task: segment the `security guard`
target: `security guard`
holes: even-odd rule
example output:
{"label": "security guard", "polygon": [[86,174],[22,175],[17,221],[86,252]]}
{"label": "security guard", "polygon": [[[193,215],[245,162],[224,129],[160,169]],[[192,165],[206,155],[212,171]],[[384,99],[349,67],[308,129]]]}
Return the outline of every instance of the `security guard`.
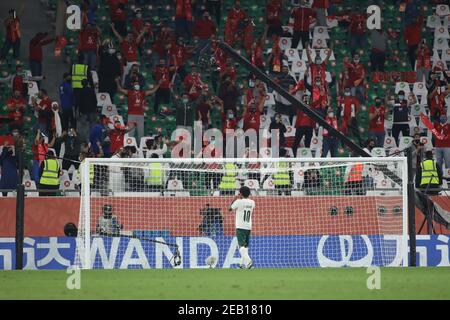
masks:
{"label": "security guard", "polygon": [[83,60],[84,60],[81,54],[78,58],[78,62],[73,64],[71,68],[71,82],[74,95],[75,105],[75,110],[77,111],[79,110],[79,106],[78,102],[80,101],[80,95],[83,87],[82,82],[86,79],[91,79],[89,69],[87,64],[84,64]]}
{"label": "security guard", "polygon": [[39,196],[56,196],[58,191],[50,191],[53,190],[58,190],[60,186],[60,177],[62,173],[60,169],[59,162],[55,159],[55,155],[52,149],[47,152],[46,158],[41,164],[40,171],[39,192]]}
{"label": "security guard", "polygon": [[416,180],[416,187],[421,191],[429,195],[435,195],[439,194],[441,188],[442,182],[442,169],[433,158],[433,151],[428,149],[425,153],[425,159],[420,164],[417,169]]}
{"label": "security guard", "polygon": [[[162,164],[159,162],[153,162],[149,164],[150,169],[148,175],[145,179],[146,184],[149,191],[156,191],[160,192],[162,190],[164,182],[164,176]],[[152,154],[151,158],[155,159],[160,157],[156,154]]]}
{"label": "security guard", "polygon": [[219,184],[220,194],[223,195],[234,195],[235,193],[236,188],[237,184],[237,166],[233,163],[226,163],[223,165],[224,173]]}
{"label": "security guard", "polygon": [[[283,195],[281,194],[286,193],[286,195],[290,195],[291,179],[290,180],[289,167],[289,163],[287,162],[280,162],[276,163],[277,172],[273,175],[273,182],[275,187],[278,191],[278,195]],[[280,150],[280,157],[284,158],[285,156],[286,158],[286,151],[284,148]]]}

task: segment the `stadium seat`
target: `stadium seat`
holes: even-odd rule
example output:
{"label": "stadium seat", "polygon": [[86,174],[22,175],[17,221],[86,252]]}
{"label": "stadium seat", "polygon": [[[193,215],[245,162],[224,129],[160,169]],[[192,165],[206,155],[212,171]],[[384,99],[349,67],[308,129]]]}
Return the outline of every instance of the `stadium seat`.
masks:
{"label": "stadium seat", "polygon": [[384,149],[395,148],[397,147],[395,139],[391,136],[387,135],[385,137],[384,145]]}
{"label": "stadium seat", "polygon": [[424,82],[415,82],[413,86],[413,93],[417,96],[428,95],[428,91],[426,86]]}
{"label": "stadium seat", "polygon": [[382,179],[380,180],[376,180],[374,181],[376,190],[377,189],[388,189],[392,188],[392,183],[391,185],[390,180],[386,179]]}
{"label": "stadium seat", "polygon": [[374,157],[386,157],[386,152],[384,148],[377,147],[372,149],[371,154]]}
{"label": "stadium seat", "polygon": [[260,186],[259,181],[254,179],[248,179],[244,180],[244,185],[252,190],[259,190]]}
{"label": "stadium seat", "polygon": [[431,15],[427,17],[426,27],[433,29],[439,27],[443,26],[442,25],[440,17],[436,15]]}
{"label": "stadium seat", "polygon": [[447,28],[450,28],[450,15],[443,17],[443,26]]}
{"label": "stadium seat", "polygon": [[32,104],[32,97],[37,95],[39,91],[37,84],[35,81],[25,81],[23,82],[27,82],[28,88],[28,92],[29,98],[28,102],[31,106]]}
{"label": "stadium seat", "polygon": [[448,50],[444,50],[442,53],[442,58],[441,60],[447,63],[450,62],[450,49],[446,49]]}
{"label": "stadium seat", "polygon": [[299,51],[300,50],[289,48],[291,49],[286,49],[284,52],[286,56],[287,57],[289,62],[298,61],[300,60]]}
{"label": "stadium seat", "polygon": [[263,183],[263,190],[274,190],[275,188],[275,186],[273,182],[273,178],[272,177],[268,177]]}
{"label": "stadium seat", "polygon": [[[320,56],[322,60],[323,61],[324,61],[328,53],[328,50],[332,50],[330,49],[320,49]],[[332,51],[330,56],[329,61],[333,61],[337,60],[335,58],[334,51]]]}
{"label": "stadium seat", "polygon": [[294,184],[297,186],[302,186],[304,181],[304,176],[305,168],[301,167],[297,168],[293,171],[293,176]]}
{"label": "stadium seat", "polygon": [[404,136],[406,137],[400,137],[399,140],[399,148],[402,150],[408,147],[412,142],[413,138],[408,136]]}
{"label": "stadium seat", "polygon": [[109,122],[108,126],[110,129],[114,129],[114,123],[115,121],[119,121],[122,126],[124,126],[124,124],[123,117],[119,115],[116,115],[112,116],[107,117],[109,118]]}
{"label": "stadium seat", "polygon": [[100,106],[106,106],[111,105],[113,104],[110,97],[109,93],[105,92],[100,92],[102,93],[97,93],[97,105]]}
{"label": "stadium seat", "polygon": [[411,107],[411,116],[418,116],[422,113],[426,113],[425,106],[421,104],[416,104],[416,105]]}
{"label": "stadium seat", "polygon": [[274,94],[272,93],[267,93],[266,96],[266,100],[264,105],[267,106],[271,106],[275,105],[275,103]]}
{"label": "stadium seat", "polygon": [[[26,192],[26,196],[31,197],[36,197],[38,196],[38,192],[35,191],[37,190],[36,185],[34,181],[29,179],[30,180],[24,180],[24,184]],[[33,191],[34,191],[36,192],[32,192]]]}
{"label": "stadium seat", "polygon": [[420,140],[422,144],[423,142],[425,150],[430,149],[433,147],[431,139],[430,139],[427,137],[421,137]]}
{"label": "stadium seat", "polygon": [[312,42],[312,48],[315,49],[321,49],[328,48],[327,40],[318,38],[314,38]]}
{"label": "stadium seat", "polygon": [[136,138],[135,137],[131,137],[127,135],[124,138],[124,144],[122,145],[127,146],[133,146],[137,148],[138,150],[138,146],[136,140]]}
{"label": "stadium seat", "polygon": [[448,39],[450,38],[448,28],[443,26],[441,26],[436,28],[435,27],[434,36],[436,38],[441,38]]}
{"label": "stadium seat", "polygon": [[263,147],[261,148],[260,149],[260,157],[264,158],[268,158],[272,157],[272,150],[271,148]]}
{"label": "stadium seat", "polygon": [[314,27],[313,32],[313,39],[321,39],[326,40],[330,39],[330,37],[327,28],[322,26],[317,26],[319,27]]}
{"label": "stadium seat", "polygon": [[297,151],[297,158],[312,158],[312,154],[310,148],[298,148]]}
{"label": "stadium seat", "polygon": [[118,113],[116,105],[112,104],[108,105],[103,105],[102,108],[102,112],[101,110],[102,115],[104,115],[108,117],[116,115],[118,115]]}
{"label": "stadium seat", "polygon": [[433,52],[433,56],[432,54],[431,61],[434,63],[438,62],[436,61],[441,61],[441,58],[438,52],[438,50],[434,49]]}
{"label": "stadium seat", "polygon": [[447,50],[449,48],[448,41],[447,39],[443,38],[434,38],[433,48],[439,50]]}
{"label": "stadium seat", "polygon": [[[294,62],[293,61],[291,68],[291,72],[299,75],[305,72],[307,69],[305,61],[301,60],[299,60]],[[297,78],[299,77],[298,75]]]}
{"label": "stadium seat", "polygon": [[321,150],[322,148],[323,140],[323,136],[322,136],[319,131],[319,136],[316,136],[314,132],[312,139],[311,140],[310,149],[313,150]]}
{"label": "stadium seat", "polygon": [[400,90],[402,90],[404,91],[406,96],[411,92],[409,85],[407,82],[397,82],[395,87],[395,91],[396,95]]}
{"label": "stadium seat", "polygon": [[287,37],[281,37],[279,43],[278,43],[281,50],[285,51],[286,50],[291,48],[292,39]]}
{"label": "stadium seat", "polygon": [[393,147],[395,148],[388,149],[388,155],[389,157],[394,156],[403,156],[404,154],[400,148],[397,147]]}
{"label": "stadium seat", "polygon": [[450,12],[449,5],[443,4],[439,4],[437,5],[436,6],[436,15],[440,17],[446,16],[450,15]]}

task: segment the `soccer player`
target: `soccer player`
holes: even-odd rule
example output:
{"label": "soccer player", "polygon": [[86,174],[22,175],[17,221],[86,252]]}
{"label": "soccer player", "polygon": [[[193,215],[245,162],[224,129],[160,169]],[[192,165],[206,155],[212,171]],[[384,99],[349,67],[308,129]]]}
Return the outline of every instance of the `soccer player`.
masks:
{"label": "soccer player", "polygon": [[240,267],[241,269],[246,268],[250,269],[253,267],[253,263],[248,253],[248,249],[249,245],[250,235],[252,224],[252,216],[255,206],[255,201],[249,198],[250,194],[250,190],[247,186],[240,187],[240,194],[234,198],[233,202],[231,203],[229,211],[236,211],[236,217],[235,221],[236,229],[236,234],[238,242],[239,248],[240,253],[242,258]]}

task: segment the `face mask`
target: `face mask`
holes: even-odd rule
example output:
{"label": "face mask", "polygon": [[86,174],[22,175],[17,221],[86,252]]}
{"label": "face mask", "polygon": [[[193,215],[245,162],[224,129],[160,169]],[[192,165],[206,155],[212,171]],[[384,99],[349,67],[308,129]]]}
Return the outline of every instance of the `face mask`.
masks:
{"label": "face mask", "polygon": [[182,101],[184,104],[187,104],[189,100],[187,98],[183,98]]}
{"label": "face mask", "polygon": [[405,96],[404,95],[400,95],[398,96],[399,100],[404,100]]}
{"label": "face mask", "polygon": [[228,114],[228,119],[233,119],[233,114],[231,113]]}
{"label": "face mask", "polygon": [[321,82],[319,81],[315,83],[317,84],[315,85],[320,86],[321,84]]}
{"label": "face mask", "polygon": [[142,19],[142,13],[141,15],[140,13],[135,16],[140,19],[141,17]]}
{"label": "face mask", "polygon": [[19,136],[19,132],[13,131],[12,134],[12,136],[16,137]]}
{"label": "face mask", "polygon": [[329,112],[331,113],[328,113],[328,117],[333,118],[334,117],[334,113],[333,112]]}
{"label": "face mask", "polygon": [[354,61],[355,63],[359,63],[360,60],[359,59],[355,59]]}
{"label": "face mask", "polygon": [[321,64],[321,60],[315,60],[315,64]]}
{"label": "face mask", "polygon": [[350,96],[351,94],[351,92],[345,92],[345,96]]}
{"label": "face mask", "polygon": [[250,108],[250,112],[253,113],[257,112],[256,111],[256,108],[252,107],[254,108]]}
{"label": "face mask", "polygon": [[108,51],[109,54],[114,54],[115,53],[115,49],[113,48],[109,48]]}
{"label": "face mask", "polygon": [[441,124],[445,124],[447,122],[447,118],[440,118],[440,122]]}
{"label": "face mask", "polygon": [[137,91],[141,90],[140,89],[140,85],[134,85],[134,89]]}

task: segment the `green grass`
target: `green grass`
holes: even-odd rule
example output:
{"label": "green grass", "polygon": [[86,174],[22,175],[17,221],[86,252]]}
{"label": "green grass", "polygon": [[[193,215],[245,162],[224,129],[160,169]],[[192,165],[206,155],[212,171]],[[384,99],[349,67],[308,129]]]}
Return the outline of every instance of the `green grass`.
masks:
{"label": "green grass", "polygon": [[381,268],[381,290],[368,290],[366,284],[368,276],[365,268],[339,268],[305,269],[261,269],[245,270],[233,269],[193,270],[97,270],[81,271],[81,290],[67,290],[66,285],[68,274],[64,271],[0,271],[0,300],[7,299],[450,299],[450,268]]}

